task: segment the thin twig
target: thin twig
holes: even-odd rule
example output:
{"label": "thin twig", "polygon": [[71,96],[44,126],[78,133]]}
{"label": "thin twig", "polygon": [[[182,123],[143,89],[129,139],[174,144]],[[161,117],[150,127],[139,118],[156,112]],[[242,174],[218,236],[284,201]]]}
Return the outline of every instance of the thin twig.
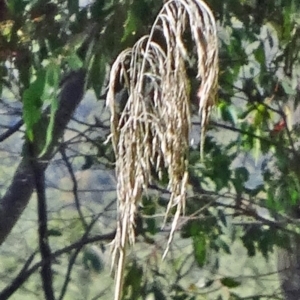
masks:
{"label": "thin twig", "polygon": [[29,257],[18,274],[10,284],[10,285],[3,290],[0,294],[0,299],[2,299],[4,300],[9,298],[20,286],[24,281],[23,282],[23,277],[24,275],[28,270],[29,265],[31,264],[36,254],[36,251],[29,256]]}
{"label": "thin twig", "polygon": [[[214,121],[210,121],[211,125],[235,132],[237,132],[255,138],[259,140],[270,144],[271,145],[281,147],[283,146],[282,143],[274,141],[274,140],[260,136],[245,130],[239,128],[224,124],[219,123]],[[287,147],[286,150],[292,153],[294,153],[294,150],[291,148]],[[193,122],[193,125],[200,125],[200,122]]]}
{"label": "thin twig", "polygon": [[[70,281],[71,272],[76,260],[76,259],[82,248],[83,247],[79,247],[75,249],[75,251],[70,258],[69,261],[67,272],[65,278],[65,279],[60,295],[58,299],[61,300],[63,299],[67,290],[67,287]],[[93,226],[99,218],[100,216],[99,214],[97,217],[92,220],[90,224],[86,227],[86,230],[82,238],[84,239],[87,238]]]}
{"label": "thin twig", "polygon": [[83,214],[81,208],[80,201],[78,195],[78,187],[77,180],[74,173],[71,163],[70,163],[66,154],[65,148],[63,145],[60,149],[60,151],[63,161],[64,161],[70,175],[71,179],[73,183],[73,187],[72,190],[74,197],[76,208],[82,224],[85,229],[86,231],[88,227]]}
{"label": "thin twig", "polygon": [[50,257],[46,260],[42,260],[33,265],[30,269],[25,270],[25,272],[20,272],[18,276],[18,280],[15,279],[8,287],[4,288],[0,294],[0,299],[5,300],[9,299],[13,294],[15,292],[19,289],[21,285],[23,285],[28,278],[35,273],[38,269],[56,258],[73,250],[78,248],[82,248],[84,245],[96,242],[103,241],[112,240],[117,232],[115,230],[107,234],[99,235],[89,238],[84,238],[84,236],[77,241],[72,244],[67,246],[52,253]]}
{"label": "thin twig", "polygon": [[12,126],[6,131],[0,135],[0,142],[2,142],[8,138],[20,129],[20,128],[23,124],[23,120],[21,120],[23,119],[19,120],[16,124]]}

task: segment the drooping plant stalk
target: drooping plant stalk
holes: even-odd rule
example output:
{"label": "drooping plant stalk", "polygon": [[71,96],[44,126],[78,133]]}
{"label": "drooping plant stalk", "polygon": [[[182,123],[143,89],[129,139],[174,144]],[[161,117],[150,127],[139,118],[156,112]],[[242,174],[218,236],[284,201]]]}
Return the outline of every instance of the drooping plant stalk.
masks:
{"label": "drooping plant stalk", "polygon": [[[159,178],[165,169],[169,179],[168,188],[171,194],[166,213],[168,215],[172,207],[177,207],[173,220],[172,226],[164,256],[166,255],[173,237],[180,215],[184,213],[186,189],[188,179],[187,160],[191,122],[190,101],[190,85],[187,73],[187,65],[191,63],[191,53],[187,50],[192,48],[197,56],[197,77],[199,81],[197,96],[199,100],[199,110],[201,118],[201,134],[200,151],[202,157],[204,138],[208,119],[211,108],[214,104],[217,86],[218,68],[218,49],[216,25],[212,13],[206,4],[200,0],[169,0],[163,7],[156,18],[149,35],[142,38],[131,49],[127,49],[120,53],[113,65],[111,70],[107,103],[111,111],[111,136],[116,158],[117,191],[118,203],[118,224],[116,236],[113,242],[113,264],[117,266],[115,299],[121,299],[123,275],[127,244],[133,244],[135,240],[134,226],[137,207],[143,193],[147,188],[151,180],[151,175],[154,171]],[[120,92],[127,97],[121,106],[117,104]]]}

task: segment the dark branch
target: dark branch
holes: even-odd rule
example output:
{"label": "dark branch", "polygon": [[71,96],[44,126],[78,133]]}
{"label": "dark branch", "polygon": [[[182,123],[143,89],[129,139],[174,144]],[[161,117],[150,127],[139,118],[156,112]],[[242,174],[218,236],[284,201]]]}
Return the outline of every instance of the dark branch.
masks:
{"label": "dark branch", "polygon": [[19,120],[16,124],[11,127],[6,131],[0,135],[0,142],[2,142],[8,138],[20,129],[20,128],[23,124],[23,120]]}
{"label": "dark branch", "polygon": [[[282,143],[278,142],[270,137],[270,138],[265,137],[257,135],[251,132],[235,127],[225,124],[219,123],[214,121],[210,121],[210,124],[213,126],[221,128],[235,132],[237,132],[244,135],[252,137],[261,141],[269,144],[275,146],[283,148],[282,147]],[[290,152],[290,153],[294,153],[294,150],[290,147],[286,147],[286,150]],[[200,122],[193,122],[193,125],[200,125]]]}
{"label": "dark branch", "polygon": [[[61,292],[60,297],[57,299],[62,300],[63,300],[64,297],[67,290],[67,287],[70,281],[71,272],[76,260],[76,259],[80,252],[83,246],[83,245],[81,246],[76,248],[74,252],[71,256],[69,262],[67,272],[65,278],[65,279]],[[86,228],[85,234],[83,235],[82,239],[86,239],[94,225],[100,216],[99,214],[98,217],[93,219],[92,221]]]}
{"label": "dark branch", "polygon": [[76,208],[82,224],[85,229],[87,229],[88,225],[85,220],[84,216],[81,209],[80,201],[78,195],[78,187],[77,180],[74,173],[71,163],[70,163],[66,154],[65,147],[63,144],[60,150],[62,157],[62,158],[65,163],[71,178],[72,182],[73,182],[73,186],[72,190],[74,197]]}
{"label": "dark branch", "polygon": [[34,146],[31,142],[29,145],[30,158],[37,196],[38,218],[38,227],[39,247],[41,258],[44,263],[41,268],[41,276],[45,298],[47,300],[55,300],[53,288],[52,268],[51,263],[51,251],[49,243],[48,234],[48,226],[47,205],[45,189],[45,170],[43,165],[35,155],[34,152]]}
{"label": "dark branch", "polygon": [[[9,299],[13,294],[15,292],[25,283],[28,278],[32,275],[41,267],[47,262],[45,261],[40,261],[35,264],[29,269],[23,267],[21,271],[14,281],[0,293],[0,299],[5,300]],[[94,236],[89,238],[85,237],[82,238],[76,242],[63,248],[52,253],[51,257],[47,258],[53,260],[61,255],[69,252],[75,249],[82,249],[83,246],[87,244],[102,241],[107,241],[107,240],[111,241],[115,236],[115,231],[107,234]]]}
{"label": "dark branch", "polygon": [[[25,154],[15,173],[11,183],[2,199],[0,199],[0,244],[2,244],[18,220],[30,200],[35,184],[33,175],[31,169],[31,164]],[[64,130],[77,106],[82,99],[84,91],[85,81],[85,70],[79,70],[74,72],[73,72],[69,78],[62,87],[60,95],[59,104],[55,117],[53,130],[52,133],[52,140],[47,150],[40,159],[43,163],[45,169],[54,155],[59,143],[59,141],[63,134]],[[37,128],[41,128],[41,133],[39,134],[46,136],[47,126],[42,126],[49,123],[49,115],[47,110],[42,116],[37,125]],[[25,142],[24,149],[28,148],[28,143]]]}
{"label": "dark branch", "polygon": [[0,294],[0,299],[4,299],[3,300],[7,299],[24,283],[26,279],[24,281],[24,273],[25,275],[28,271],[28,268],[32,262],[36,254],[37,253],[32,253],[34,254],[31,254],[18,274],[12,282],[11,282],[9,286],[4,289]]}

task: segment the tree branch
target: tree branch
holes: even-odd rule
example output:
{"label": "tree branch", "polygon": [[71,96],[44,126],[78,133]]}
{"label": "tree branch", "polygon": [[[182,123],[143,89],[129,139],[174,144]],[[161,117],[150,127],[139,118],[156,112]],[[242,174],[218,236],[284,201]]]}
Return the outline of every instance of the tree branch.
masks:
{"label": "tree branch", "polygon": [[[101,235],[97,235],[92,237],[88,237],[89,233],[93,226],[99,218],[101,216],[104,214],[114,205],[115,201],[111,201],[108,205],[106,205],[102,212],[97,214],[92,220],[89,225],[85,232],[80,239],[76,242],[52,253],[50,257],[43,261],[38,262],[29,269],[29,266],[33,260],[34,256],[37,253],[32,254],[25,264],[22,269],[14,280],[5,288],[0,293],[0,299],[3,300],[9,299],[13,293],[17,291],[31,275],[32,275],[49,260],[54,260],[61,255],[69,252],[73,250],[80,251],[85,245],[96,242],[108,240],[112,240],[115,236],[116,232],[115,230],[109,233]],[[63,295],[63,289],[60,294]]]}
{"label": "tree branch", "polygon": [[[24,281],[24,274],[26,274],[28,273],[28,269],[34,258],[36,254],[36,252],[35,252],[31,254],[18,274],[15,278],[10,284],[10,285],[3,289],[3,290],[0,294],[0,298],[4,300],[4,299],[8,299],[25,281],[26,279]],[[31,275],[30,273],[29,277]]]}
{"label": "tree branch", "polygon": [[[25,155],[17,168],[11,183],[2,199],[0,199],[0,244],[2,244],[18,220],[30,200],[35,184],[30,162]],[[52,140],[47,150],[40,159],[43,163],[43,167],[45,170],[54,155],[65,128],[77,106],[82,99],[84,91],[85,81],[85,71],[81,69],[80,70],[72,72],[68,79],[64,84],[61,89],[58,109],[56,113],[52,135]],[[49,111],[47,110],[42,116],[37,125],[37,128],[40,128],[45,131],[40,133],[46,135],[47,126],[38,126],[49,122]],[[28,149],[28,142],[25,142],[23,149]]]}
{"label": "tree branch", "polygon": [[60,153],[62,157],[63,161],[64,161],[70,175],[73,185],[72,191],[74,196],[74,199],[77,211],[82,224],[85,229],[87,229],[88,225],[85,219],[81,209],[80,201],[78,195],[78,187],[77,180],[74,173],[72,166],[68,159],[65,149],[65,146],[63,145],[60,150]]}
{"label": "tree branch", "polygon": [[83,237],[76,242],[52,253],[51,257],[48,257],[47,261],[42,260],[36,263],[30,268],[28,270],[28,266],[33,259],[33,253],[30,257],[18,275],[9,286],[2,290],[0,294],[0,299],[5,300],[9,299],[26,281],[32,275],[49,260],[53,260],[61,255],[69,252],[75,249],[81,249],[84,245],[100,241],[107,241],[107,240],[111,241],[115,236],[116,231],[106,234],[94,236],[89,238],[84,235]]}
{"label": "tree branch", "polygon": [[42,261],[45,261],[41,269],[41,276],[45,298],[47,300],[55,300],[53,288],[52,268],[51,263],[51,251],[49,243],[48,234],[48,226],[47,205],[45,189],[45,171],[42,163],[40,163],[34,152],[34,146],[31,142],[29,145],[30,159],[32,167],[32,171],[34,176],[35,185],[37,196],[38,226],[39,248],[41,256]]}
{"label": "tree branch", "polygon": [[0,135],[0,142],[2,142],[6,139],[8,138],[13,134],[18,131],[23,124],[23,120],[21,120],[23,119],[19,120],[16,124],[12,126],[6,131]]}
{"label": "tree branch", "polygon": [[[75,263],[76,259],[80,252],[83,246],[79,246],[81,247],[77,247],[74,252],[70,257],[67,271],[62,289],[60,295],[58,299],[60,300],[64,300],[63,299],[67,290],[67,287],[70,281],[71,273],[73,267]],[[82,238],[82,240],[83,240],[89,237],[88,236],[93,226],[96,222],[97,221],[100,215],[98,215],[98,217],[94,218],[88,226],[87,224],[86,230]]]}

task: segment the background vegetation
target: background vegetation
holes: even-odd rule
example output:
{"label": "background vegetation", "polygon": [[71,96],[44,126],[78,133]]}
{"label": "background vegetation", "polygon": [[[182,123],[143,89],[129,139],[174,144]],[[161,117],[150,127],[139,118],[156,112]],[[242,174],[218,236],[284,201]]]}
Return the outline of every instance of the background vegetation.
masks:
{"label": "background vegetation", "polygon": [[[158,0],[98,0],[86,2],[75,1],[36,1],[11,0],[0,2],[0,122],[1,178],[0,221],[1,261],[0,299],[97,299],[112,298],[113,280],[110,275],[110,243],[114,237],[116,228],[116,185],[112,144],[106,142],[109,134],[109,114],[105,106],[109,69],[118,54],[148,32],[163,3]],[[180,217],[172,246],[165,261],[160,261],[167,243],[172,218],[161,228],[169,196],[166,178],[153,180],[148,193],[144,195],[136,220],[136,244],[128,254],[123,299],[300,299],[297,277],[299,270],[297,251],[299,243],[298,221],[300,193],[299,141],[299,89],[300,5],[297,0],[257,1],[228,0],[220,1],[208,0],[208,4],[214,13],[218,26],[220,68],[218,99],[209,127],[204,150],[204,161],[200,162],[199,139],[201,130],[196,93],[198,83],[193,63],[188,67],[191,91],[190,104],[194,113],[189,154],[189,178],[186,214]]]}

